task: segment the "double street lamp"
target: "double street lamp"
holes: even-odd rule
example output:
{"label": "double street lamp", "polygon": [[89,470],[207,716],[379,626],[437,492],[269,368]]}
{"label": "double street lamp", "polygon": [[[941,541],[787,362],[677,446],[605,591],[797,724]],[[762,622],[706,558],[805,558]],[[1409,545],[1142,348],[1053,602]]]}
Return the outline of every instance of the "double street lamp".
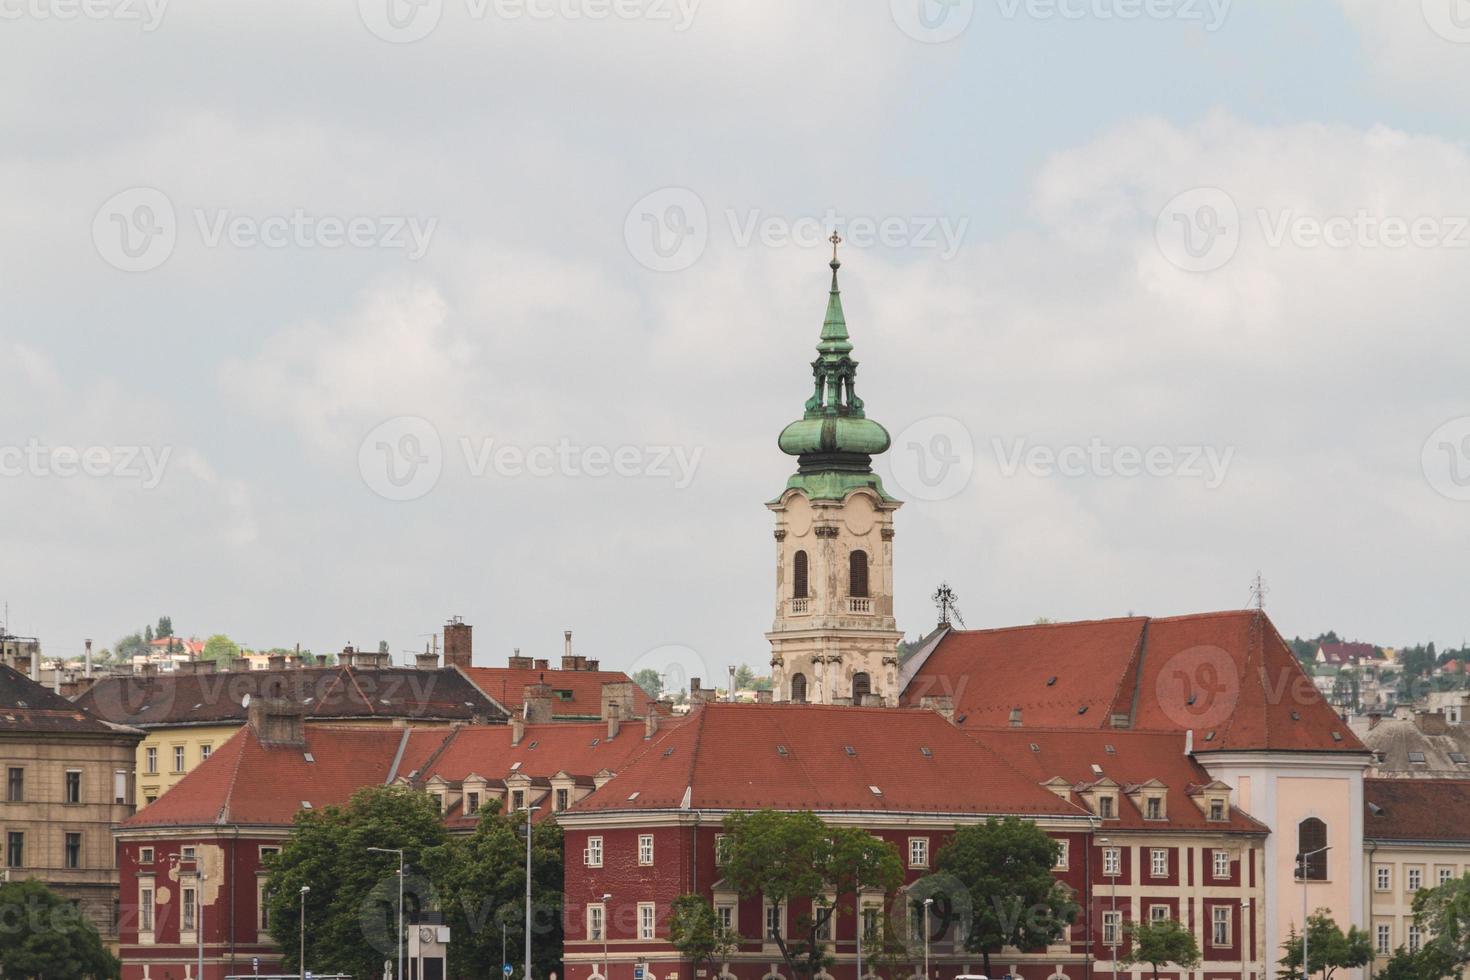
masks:
{"label": "double street lamp", "polygon": [[369,847],[368,852],[396,854],[399,863],[398,872],[397,932],[396,940],[398,949],[398,969],[396,977],[400,980],[404,977],[404,943],[405,937],[403,916],[404,912],[403,893],[404,871],[404,853],[402,849]]}
{"label": "double street lamp", "polygon": [[929,915],[934,901],[932,897],[924,899],[923,904],[924,957],[926,980],[930,980],[930,969],[929,954],[930,932]]}
{"label": "double street lamp", "polygon": [[[197,973],[199,977],[203,978],[204,962],[204,883],[207,877],[197,856],[194,858],[195,870],[195,881],[193,914],[197,943]],[[180,855],[176,855],[171,860],[177,870],[180,861],[185,859]]]}
{"label": "double street lamp", "polygon": [[1302,972],[1303,980],[1307,980],[1309,976],[1308,941],[1309,925],[1308,920],[1308,893],[1307,888],[1309,864],[1308,859],[1331,850],[1330,846],[1324,846],[1313,850],[1298,853],[1298,872],[1302,885]]}
{"label": "double street lamp", "polygon": [[614,897],[609,893],[604,893],[600,898],[603,905],[603,911],[601,927],[604,949],[603,963],[601,972],[603,980],[608,980],[608,926],[609,922],[608,913],[608,902]]}
{"label": "double street lamp", "polygon": [[300,980],[305,980],[306,975],[305,964],[305,924],[306,920],[305,905],[306,897],[310,890],[310,885],[302,885],[299,890],[300,900],[299,953],[299,962]]}

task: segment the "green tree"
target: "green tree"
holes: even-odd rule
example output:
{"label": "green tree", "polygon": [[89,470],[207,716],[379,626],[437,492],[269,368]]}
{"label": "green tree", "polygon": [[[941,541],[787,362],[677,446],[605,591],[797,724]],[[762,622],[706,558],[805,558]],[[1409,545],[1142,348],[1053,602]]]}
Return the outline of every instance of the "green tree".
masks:
{"label": "green tree", "polygon": [[120,639],[114,643],[113,648],[118,659],[124,661],[131,659],[134,655],[146,655],[149,651],[148,643],[144,639],[141,633],[135,632]]}
{"label": "green tree", "polygon": [[174,632],[171,617],[166,615],[159,617],[156,629],[154,631],[154,636],[162,638],[174,636]]}
{"label": "green tree", "polygon": [[1172,963],[1185,972],[1195,970],[1202,960],[1197,941],[1190,930],[1175,919],[1126,924],[1126,929],[1133,941],[1133,946],[1121,959],[1127,965],[1146,963],[1152,967],[1152,975],[1156,980],[1161,966]]}
{"label": "green tree", "polygon": [[663,693],[663,680],[658,671],[652,668],[644,668],[633,674],[631,679],[651,698],[657,699]]}
{"label": "green tree", "polygon": [[1432,943],[1412,953],[1400,946],[1384,966],[1375,976],[1375,980],[1438,980],[1459,974],[1454,964],[1447,960],[1444,954]]}
{"label": "green tree", "polygon": [[1452,966],[1461,966],[1470,962],[1470,873],[1450,880],[1432,889],[1421,889],[1413,898],[1413,910],[1416,923],[1428,935],[1432,937],[1427,945],[1434,948]]}
{"label": "green tree", "polygon": [[[434,882],[443,880],[445,868],[452,858],[437,803],[430,795],[399,786],[376,786],[357,791],[346,806],[298,811],[288,842],[268,864],[269,919],[284,936],[295,935],[301,923],[301,886],[311,888],[305,898],[307,967],[315,972],[339,972],[361,977],[379,976],[383,961],[397,956],[397,863],[395,855],[368,852],[368,847],[403,848],[407,871],[404,879],[405,915],[439,904]],[[297,943],[281,943],[286,973],[299,972]]]}
{"label": "green tree", "polygon": [[[474,833],[451,841],[449,860],[438,888],[439,901],[455,940],[450,947],[451,975],[482,975],[487,964],[500,962],[503,924],[508,948],[507,958],[519,974],[522,969],[525,928],[525,812],[501,814],[499,801],[493,801],[482,810]],[[532,975],[542,978],[559,969],[562,945],[563,831],[554,820],[547,819],[532,827]]]}
{"label": "green tree", "polygon": [[865,887],[891,893],[902,881],[902,869],[896,849],[860,828],[831,828],[810,812],[787,813],[770,810],[729,814],[724,822],[726,832],[725,879],[742,897],[762,897],[789,917],[786,928],[771,933],[793,977],[812,977],[833,961],[820,937],[825,926],[846,907],[842,899]]}
{"label": "green tree", "polygon": [[708,901],[700,895],[683,894],[672,901],[669,925],[670,943],[684,956],[696,964],[705,963],[717,973],[738,948],[741,938],[734,931],[723,926]]}
{"label": "green tree", "polygon": [[205,644],[202,656],[206,659],[218,662],[228,661],[241,655],[241,648],[227,636],[222,634],[216,634],[209,637]]}
{"label": "green tree", "polygon": [[752,689],[756,679],[754,672],[748,665],[741,664],[737,667],[734,679],[734,684],[736,689]]}
{"label": "green tree", "polygon": [[1079,909],[1071,890],[1052,875],[1060,845],[1034,824],[1012,817],[961,827],[937,856],[937,869],[953,876],[968,893],[971,909],[969,930],[965,940],[965,949],[982,954],[984,975],[991,975],[990,955],[1006,946],[1030,949],[1048,945],[1061,937],[1066,927],[1076,919]]}
{"label": "green tree", "polygon": [[[1331,980],[1333,973],[1340,968],[1351,969],[1365,965],[1373,959],[1372,942],[1367,932],[1352,925],[1345,934],[1338,926],[1327,909],[1321,908],[1308,917],[1308,975],[1320,972],[1324,980]],[[1277,974],[1282,977],[1295,977],[1302,971],[1302,942],[1300,934],[1293,928],[1282,947],[1284,955],[1278,962],[1282,968]]]}
{"label": "green tree", "polygon": [[120,976],[120,963],[105,948],[96,930],[75,906],[38,881],[26,880],[0,884],[0,977],[4,980],[111,980]]}
{"label": "green tree", "polygon": [[872,931],[864,934],[863,941],[864,969],[880,976],[886,972],[890,980],[900,980],[913,974],[912,965],[920,959],[906,940],[902,922],[880,910]]}

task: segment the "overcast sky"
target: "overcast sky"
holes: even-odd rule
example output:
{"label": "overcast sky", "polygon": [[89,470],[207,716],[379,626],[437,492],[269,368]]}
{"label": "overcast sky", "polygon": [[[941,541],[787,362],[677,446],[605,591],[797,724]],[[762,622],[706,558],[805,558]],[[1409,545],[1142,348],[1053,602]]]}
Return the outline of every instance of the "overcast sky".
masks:
{"label": "overcast sky", "polygon": [[1458,645],[1470,629],[1465,597],[1470,534],[1470,153],[1470,4],[1462,0],[409,0],[87,0],[0,0],[0,175],[5,199],[0,237],[0,498],[9,625],[58,654],[112,641],[167,612],[181,634],[225,633],[249,645],[415,647],[456,613],[476,626],[476,663],[500,664],[513,647],[554,658],[569,627],[580,652],[621,668],[679,662],[689,674],[768,662],[774,551],[769,501],[794,469],[775,437],[802,410],[827,291],[828,225],[843,233],[843,292],[868,412],[896,437],[880,470],[902,507],[895,541],[899,625],[912,637],[934,624],[933,588],[948,579],[968,626],[1241,608],[1258,569],[1269,585],[1266,607],[1283,633]]}

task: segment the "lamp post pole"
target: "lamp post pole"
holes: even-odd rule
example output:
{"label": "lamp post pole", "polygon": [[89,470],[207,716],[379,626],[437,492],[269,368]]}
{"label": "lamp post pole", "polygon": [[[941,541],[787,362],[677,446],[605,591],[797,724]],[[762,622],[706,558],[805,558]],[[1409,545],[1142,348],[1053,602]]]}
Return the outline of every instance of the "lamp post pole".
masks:
{"label": "lamp post pole", "polygon": [[305,905],[306,897],[310,890],[310,886],[302,885],[299,892],[300,898],[299,951],[299,968],[301,980],[305,980],[306,973],[305,966]]}
{"label": "lamp post pole", "polygon": [[[1116,887],[1118,874],[1121,868],[1114,868],[1110,876],[1111,906],[1110,913],[1115,931],[1113,937],[1113,942],[1108,944],[1111,948],[1110,952],[1111,974],[1115,979],[1117,975],[1117,962],[1121,928],[1121,924],[1117,919]],[[1105,845],[1111,845],[1110,837],[1099,838],[1099,843]],[[1105,873],[1107,869],[1105,859],[1104,864]],[[1121,864],[1121,851],[1119,860]]]}
{"label": "lamp post pole", "polygon": [[368,852],[396,854],[399,862],[398,874],[397,931],[396,943],[398,950],[398,967],[396,980],[402,980],[404,973],[404,911],[403,894],[404,872],[404,851],[400,849],[369,847]]}
{"label": "lamp post pole", "polygon": [[607,980],[608,976],[608,905],[613,896],[609,893],[605,893],[600,897],[603,904],[602,934],[604,949],[602,972],[603,980]]}
{"label": "lamp post pole", "polygon": [[[526,815],[525,916],[524,966],[523,980],[531,980],[532,952],[531,934],[532,926],[532,826],[531,821],[532,813],[538,808],[528,803],[524,810]],[[604,921],[604,934],[606,934],[606,921]]]}
{"label": "lamp post pole", "polygon": [[197,961],[197,976],[203,979],[204,959],[204,883],[207,877],[202,868],[198,868],[196,861],[196,903]]}
{"label": "lamp post pole", "polygon": [[1304,980],[1309,977],[1308,943],[1308,895],[1307,890],[1308,874],[1308,859],[1316,855],[1330,850],[1330,845],[1307,852],[1299,852],[1298,857],[1298,872],[1302,885],[1302,975]]}
{"label": "lamp post pole", "polygon": [[933,903],[933,898],[925,898],[923,904],[924,951],[925,974],[926,980],[930,980],[930,969],[929,948],[930,930],[929,921],[930,909]]}

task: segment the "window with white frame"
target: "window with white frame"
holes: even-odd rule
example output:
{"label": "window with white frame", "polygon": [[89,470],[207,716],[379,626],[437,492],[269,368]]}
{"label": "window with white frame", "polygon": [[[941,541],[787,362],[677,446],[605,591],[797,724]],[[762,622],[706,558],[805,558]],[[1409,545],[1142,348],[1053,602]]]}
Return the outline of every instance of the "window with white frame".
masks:
{"label": "window with white frame", "polygon": [[1109,946],[1120,946],[1122,915],[1122,911],[1104,911],[1102,916],[1103,932],[1103,944]]}
{"label": "window with white frame", "polygon": [[584,865],[588,867],[602,867],[603,861],[603,838],[599,836],[588,836],[587,845],[584,851]]}
{"label": "window with white frame", "polygon": [[1151,848],[1150,853],[1150,873],[1152,877],[1166,877],[1168,873],[1168,850],[1163,848]]}
{"label": "window with white frame", "polygon": [[195,929],[197,910],[195,888],[186,886],[181,889],[181,931],[192,933]]}
{"label": "window with white frame", "polygon": [[1453,869],[1448,867],[1440,867],[1438,870],[1438,884],[1443,885],[1450,881],[1453,876]]}
{"label": "window with white frame", "polygon": [[1212,798],[1209,802],[1209,812],[1208,819],[1212,821],[1225,821],[1227,817],[1225,800],[1220,798]]}
{"label": "window with white frame", "polygon": [[1379,954],[1389,954],[1391,951],[1391,927],[1387,924],[1379,924],[1376,928],[1376,949]]}
{"label": "window with white frame", "polygon": [[812,915],[817,924],[816,937],[819,942],[830,942],[833,938],[833,924],[836,914],[836,910],[833,904],[827,904],[813,903]]}
{"label": "window with white frame", "polygon": [[1422,887],[1423,871],[1419,868],[1406,868],[1407,891],[1416,892]]}
{"label": "window with white frame", "polygon": [[147,934],[143,941],[151,942],[154,929],[155,911],[155,893],[152,879],[140,883],[139,892],[139,927],[140,933]]}
{"label": "window with white frame", "polygon": [[642,866],[651,866],[654,862],[654,838],[652,834],[644,834],[639,836],[638,841],[638,863]]}
{"label": "window with white frame", "polygon": [[909,842],[909,867],[914,868],[927,868],[929,864],[929,837],[910,837]]}
{"label": "window with white frame", "polygon": [[139,850],[138,864],[152,864],[154,861],[154,847],[142,847]]}
{"label": "window with white frame", "polygon": [[148,774],[157,774],[158,770],[158,749],[155,747],[149,747],[145,749],[145,772]]}
{"label": "window with white frame", "polygon": [[726,932],[732,933],[736,932],[736,904],[728,902],[716,904],[715,910],[719,927]]}
{"label": "window with white frame", "polygon": [[639,903],[637,907],[638,921],[638,938],[642,940],[650,940],[655,938],[655,923],[656,909],[654,903]]}
{"label": "window with white frame", "polygon": [[1408,951],[1412,953],[1418,952],[1421,946],[1421,931],[1419,926],[1410,924],[1408,927]]}
{"label": "window with white frame", "polygon": [[209,744],[202,744],[200,747],[200,761],[202,762],[207,761],[211,754],[212,750],[212,746]]}
{"label": "window with white frame", "polygon": [[716,864],[722,866],[727,863],[728,859],[729,845],[728,835],[721,833],[715,835],[715,858]]}
{"label": "window with white frame", "polygon": [[1152,820],[1163,820],[1163,799],[1157,796],[1151,796],[1146,798],[1145,803],[1145,819]]}
{"label": "window with white frame", "polygon": [[270,921],[269,912],[269,899],[268,878],[263,875],[257,878],[257,925],[258,933],[265,934],[269,932]]}
{"label": "window with white frame", "polygon": [[1103,851],[1103,874],[1109,876],[1118,876],[1121,872],[1121,849],[1114,847],[1105,847]]}
{"label": "window with white frame", "polygon": [[1379,865],[1375,867],[1375,889],[1378,891],[1388,891],[1391,887],[1391,867],[1384,865]]}
{"label": "window with white frame", "polygon": [[1056,842],[1057,852],[1054,866],[1054,870],[1067,870],[1069,867],[1069,841],[1063,840]]}
{"label": "window with white frame", "polygon": [[192,845],[186,845],[180,848],[180,860],[191,862],[196,860],[196,848]]}
{"label": "window with white frame", "polygon": [[479,792],[472,791],[465,793],[465,813],[468,815],[476,815],[480,809],[481,803]]}
{"label": "window with white frame", "polygon": [[781,933],[782,910],[780,906],[767,902],[765,906],[765,935],[767,939],[773,939]]}
{"label": "window with white frame", "polygon": [[600,903],[587,905],[587,936],[589,940],[604,940],[605,916],[605,906]]}
{"label": "window with white frame", "polygon": [[864,941],[874,939],[878,936],[880,907],[872,904],[864,904],[862,908],[862,933]]}
{"label": "window with white frame", "polygon": [[1228,851],[1220,849],[1213,850],[1213,877],[1216,879],[1227,879],[1230,875],[1230,855]]}
{"label": "window with white frame", "polygon": [[174,746],[173,755],[173,771],[176,773],[182,773],[185,769],[185,747],[181,745]]}
{"label": "window with white frame", "polygon": [[1114,799],[1111,795],[1100,795],[1097,799],[1097,814],[1099,818],[1106,819],[1114,819],[1116,814]]}
{"label": "window with white frame", "polygon": [[1213,906],[1212,911],[1212,929],[1211,942],[1213,946],[1220,947],[1229,946],[1231,942],[1231,909],[1226,906]]}
{"label": "window with white frame", "polygon": [[1167,921],[1170,917],[1170,907],[1166,905],[1151,905],[1149,911],[1150,923],[1157,923]]}

